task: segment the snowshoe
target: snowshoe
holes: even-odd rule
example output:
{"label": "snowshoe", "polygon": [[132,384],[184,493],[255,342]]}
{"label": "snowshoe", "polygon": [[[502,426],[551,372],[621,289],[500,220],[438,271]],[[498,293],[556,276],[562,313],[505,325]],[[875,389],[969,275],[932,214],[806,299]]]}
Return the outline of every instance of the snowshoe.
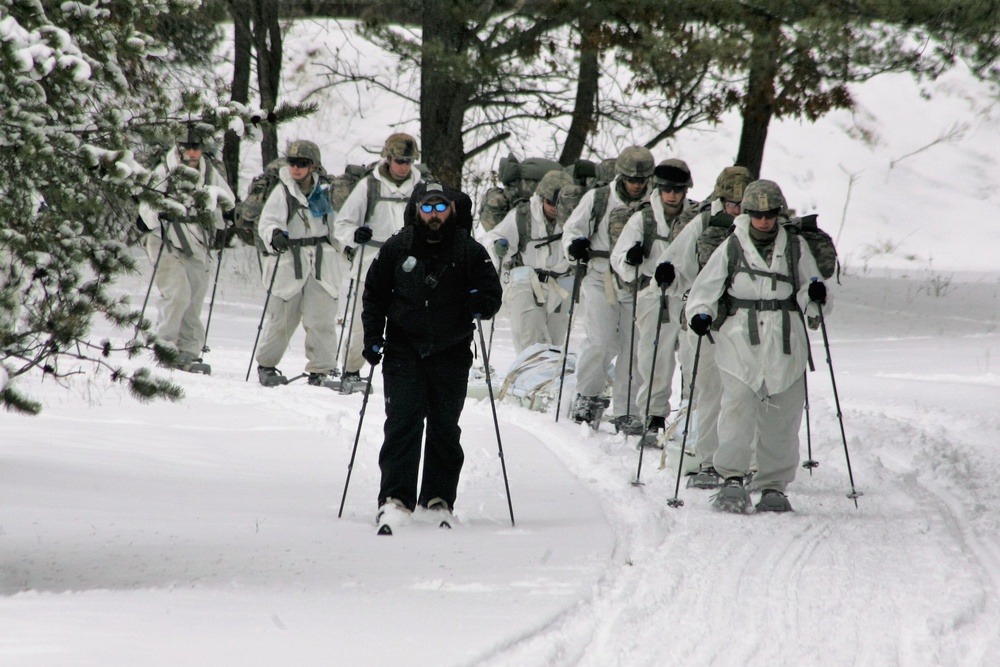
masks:
{"label": "snowshoe", "polygon": [[258,366],[258,377],[261,385],[267,387],[272,387],[287,384],[288,380],[277,368],[273,367]]}
{"label": "snowshoe", "polygon": [[324,387],[333,390],[339,391],[343,385],[339,379],[335,379],[331,373],[309,373],[307,380],[308,385]]}
{"label": "snowshoe", "polygon": [[646,447],[662,449],[663,445],[660,441],[661,433],[666,430],[666,423],[664,417],[657,416],[649,417],[649,421],[643,434],[639,444],[642,447]]}
{"label": "snowshoe", "polygon": [[411,521],[412,513],[402,502],[392,498],[387,498],[384,503],[380,506],[376,518],[377,527],[377,535],[393,535],[395,530],[400,527],[407,525]]}
{"label": "snowshoe", "polygon": [[764,489],[760,500],[755,507],[757,512],[789,512],[793,510],[787,497],[783,492],[775,489]]}
{"label": "snowshoe", "polygon": [[605,409],[610,406],[610,399],[599,396],[582,396],[578,394],[574,406],[572,416],[574,422],[579,423],[587,423],[596,431],[599,427],[601,418]]}
{"label": "snowshoe", "polygon": [[192,353],[182,352],[178,356],[177,361],[173,364],[173,368],[187,372],[210,375],[211,371],[210,365],[203,363],[202,358],[195,357]]}
{"label": "snowshoe", "polygon": [[719,488],[722,482],[721,475],[711,466],[702,469],[698,472],[688,477],[687,488],[706,489],[712,489]]}
{"label": "snowshoe", "polygon": [[645,432],[642,421],[637,417],[630,415],[621,415],[623,416],[613,417],[610,421],[615,428],[616,433],[623,433],[627,436],[635,436],[644,434]]}
{"label": "snowshoe", "polygon": [[440,498],[435,498],[428,503],[426,508],[439,528],[446,529],[450,529],[456,526],[457,522],[446,501]]}
{"label": "snowshoe", "polygon": [[741,514],[746,513],[751,506],[751,500],[749,494],[743,486],[743,481],[742,477],[731,477],[726,479],[722,486],[713,498],[712,507],[717,510],[725,512]]}
{"label": "snowshoe", "polygon": [[345,372],[340,382],[340,394],[347,395],[357,392],[362,393],[367,389],[370,393],[371,389],[368,385],[367,380],[361,378],[359,372]]}

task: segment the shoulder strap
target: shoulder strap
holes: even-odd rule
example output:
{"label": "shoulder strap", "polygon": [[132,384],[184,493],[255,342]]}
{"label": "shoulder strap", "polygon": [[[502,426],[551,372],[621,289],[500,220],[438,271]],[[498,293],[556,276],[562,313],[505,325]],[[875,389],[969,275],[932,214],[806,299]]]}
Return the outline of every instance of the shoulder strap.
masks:
{"label": "shoulder strap", "polygon": [[595,233],[606,212],[610,195],[610,185],[603,185],[595,189],[595,194],[591,209],[591,227],[590,232],[592,236]]}
{"label": "shoulder strap", "polygon": [[530,205],[526,199],[517,204],[515,211],[515,220],[518,233],[518,253],[523,253],[530,239]]}
{"label": "shoulder strap", "polygon": [[367,200],[366,209],[364,217],[363,225],[367,225],[370,220],[380,196],[380,182],[371,174],[367,175]]}
{"label": "shoulder strap", "polygon": [[656,240],[671,241],[672,234],[665,236],[657,234],[656,222],[653,210],[650,204],[646,201],[640,208],[642,213],[643,229],[643,237],[642,244],[644,257],[648,258],[650,256],[653,244]]}

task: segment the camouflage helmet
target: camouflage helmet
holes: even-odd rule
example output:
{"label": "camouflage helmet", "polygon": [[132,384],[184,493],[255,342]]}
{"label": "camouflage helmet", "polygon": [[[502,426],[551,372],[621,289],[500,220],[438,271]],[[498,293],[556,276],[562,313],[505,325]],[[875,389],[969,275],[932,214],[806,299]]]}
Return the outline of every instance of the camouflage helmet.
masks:
{"label": "camouflage helmet", "polygon": [[618,175],[630,177],[648,178],[653,175],[655,162],[652,153],[646,148],[639,146],[631,146],[624,149],[617,159],[615,165],[615,170]]}
{"label": "camouflage helmet", "polygon": [[297,140],[289,143],[286,153],[286,158],[301,158],[311,160],[314,165],[319,166],[322,164],[320,150],[317,144],[311,141],[303,140]]}
{"label": "camouflage helmet", "polygon": [[409,134],[403,133],[394,133],[387,138],[381,153],[381,157],[386,158],[410,158],[416,161],[420,156],[418,146],[415,138]]}
{"label": "camouflage helmet", "polygon": [[751,182],[744,190],[741,205],[741,211],[745,213],[749,211],[767,211],[777,209],[785,210],[786,202],[779,186],[773,181],[763,179]]}
{"label": "camouflage helmet", "polygon": [[750,171],[746,167],[738,166],[730,166],[724,168],[718,177],[712,195],[713,198],[720,198],[732,202],[741,202],[747,185],[753,181]]}
{"label": "camouflage helmet", "polygon": [[655,168],[653,178],[654,184],[658,186],[668,185],[689,188],[693,186],[693,181],[691,175],[690,169],[687,164],[683,160],[676,158],[672,158],[661,161]]}
{"label": "camouflage helmet", "polygon": [[553,203],[557,201],[558,194],[562,188],[574,184],[574,180],[568,173],[558,170],[553,170],[546,173],[539,182],[535,191],[543,200]]}

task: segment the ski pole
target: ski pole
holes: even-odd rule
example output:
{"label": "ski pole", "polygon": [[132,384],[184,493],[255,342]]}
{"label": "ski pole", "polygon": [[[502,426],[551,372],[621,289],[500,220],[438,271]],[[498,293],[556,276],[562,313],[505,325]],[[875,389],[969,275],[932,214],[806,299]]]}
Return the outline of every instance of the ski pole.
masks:
{"label": "ski pole", "polygon": [[696,346],[696,350],[692,370],[691,380],[689,388],[689,399],[688,410],[686,415],[676,478],[675,493],[673,497],[667,501],[668,506],[675,508],[683,507],[684,501],[678,498],[680,482],[682,472],[691,416],[693,411],[690,403],[694,396],[695,385],[703,336],[699,336]]}
{"label": "ski pole", "polygon": [[[516,524],[515,523],[503,450],[496,409],[494,396],[492,388],[489,366],[489,357],[487,353],[484,359],[484,363],[485,373],[493,420],[495,428],[498,446],[498,453],[501,463],[505,489],[508,505],[512,527]],[[485,338],[480,314],[474,315],[477,325],[481,347],[485,352]]]}
{"label": "ski pole", "polygon": [[[371,364],[367,380],[367,385],[362,404],[359,416],[359,421],[350,459],[348,466],[348,471],[341,502],[337,518],[341,518],[345,502],[349,484],[363,423],[369,396],[371,393],[371,387],[375,366]],[[381,353],[385,347],[380,348],[376,346],[374,351]]]}
{"label": "ski pole", "polygon": [[246,375],[245,381],[248,382],[253,363],[260,336],[276,276],[281,256],[280,252],[276,258],[271,280],[270,280],[259,324],[257,329],[257,333]]}
{"label": "ski pole", "polygon": [[206,322],[204,344],[203,342],[202,352],[206,353],[210,351],[207,341],[214,307],[214,302],[216,297],[216,293],[221,267],[223,253],[223,249],[220,247],[218,254],[217,261],[217,265],[208,314]]}
{"label": "ski pole", "polygon": [[572,327],[575,304],[579,300],[580,285],[583,273],[586,265],[582,261],[577,260],[573,284],[568,313],[567,329],[565,341],[562,352],[561,370],[560,374],[558,394],[555,413],[555,422],[558,422],[566,368],[570,338]]}
{"label": "ski pole", "polygon": [[[652,346],[652,359],[649,378],[647,384],[648,388],[644,414],[645,425],[649,423],[649,413],[651,401],[652,390],[658,353],[661,328],[666,299],[665,291],[667,287],[665,284],[660,287],[660,298],[658,312],[656,331]],[[645,448],[640,440],[638,465],[635,480],[631,483],[635,486],[642,486],[643,484],[640,480],[643,458],[643,451]]]}
{"label": "ski pole", "polygon": [[858,507],[857,498],[862,494],[856,490],[852,470],[842,415],[832,362],[824,314],[822,304],[818,304],[819,317],[826,355],[826,360],[829,368],[838,421],[844,449],[851,490],[846,496],[853,500],[856,507]]}
{"label": "ski pole", "polygon": [[807,460],[802,463],[802,467],[808,469],[811,476],[814,468],[818,467],[819,463],[812,458],[811,435],[810,415],[809,396],[807,380],[808,371],[803,374],[803,383],[805,400],[804,401],[804,406],[806,425],[807,447]]}
{"label": "ski pole", "polygon": [[345,302],[344,313],[342,318],[340,335],[338,341],[338,345],[335,357],[335,360],[339,360],[344,338],[349,311],[350,302],[353,291],[355,281],[353,275],[349,282],[348,289],[346,293]]}
{"label": "ski pole", "polygon": [[[627,410],[627,415],[631,417],[632,397],[631,393],[633,377],[633,367],[635,347],[637,302],[639,289],[639,265],[635,266],[635,276],[633,292],[633,301],[631,323],[630,354],[629,353],[628,375],[626,400]],[[626,441],[628,436],[626,432]]]}
{"label": "ski pole", "polygon": [[347,336],[347,345],[345,351],[342,373],[342,377],[347,374],[347,367],[351,344],[351,338],[356,317],[356,311],[358,296],[361,290],[361,273],[363,264],[363,260],[366,244],[361,244],[357,258],[358,262],[358,266],[355,291],[353,304],[351,306],[351,316]]}
{"label": "ski pole", "polygon": [[161,238],[160,247],[157,254],[150,280],[145,296],[139,318],[133,338],[137,335],[146,309],[157,271],[166,243],[165,239]]}

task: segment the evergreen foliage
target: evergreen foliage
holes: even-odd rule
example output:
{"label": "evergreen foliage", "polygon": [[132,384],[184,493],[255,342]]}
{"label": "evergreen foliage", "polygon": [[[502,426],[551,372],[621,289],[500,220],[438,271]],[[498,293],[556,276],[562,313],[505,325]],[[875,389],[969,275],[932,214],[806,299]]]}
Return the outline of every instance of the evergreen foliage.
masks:
{"label": "evergreen foliage", "polygon": [[[44,3],[37,0],[0,0],[0,98],[5,102],[0,121],[0,267],[0,364],[3,368],[0,398],[5,408],[36,414],[42,407],[11,386],[20,375],[36,371],[56,378],[104,369],[114,382],[125,382],[135,397],[179,399],[181,391],[166,381],[153,378],[148,369],[125,370],[111,363],[114,352],[136,357],[154,342],[149,323],[124,297],[115,296],[110,289],[117,276],[137,272],[137,264],[126,245],[138,198],[160,208],[181,206],[190,214],[205,214],[210,195],[194,187],[170,204],[149,186],[150,171],[136,158],[151,135],[171,139],[195,118],[209,130],[231,129],[244,136],[261,114],[241,105],[220,103],[204,91],[176,96],[176,87],[164,85],[162,65],[169,52],[148,32],[158,18],[182,16],[198,3],[187,0],[120,0],[89,3]],[[104,317],[124,334],[121,341],[91,342],[87,337],[97,317]]]}

